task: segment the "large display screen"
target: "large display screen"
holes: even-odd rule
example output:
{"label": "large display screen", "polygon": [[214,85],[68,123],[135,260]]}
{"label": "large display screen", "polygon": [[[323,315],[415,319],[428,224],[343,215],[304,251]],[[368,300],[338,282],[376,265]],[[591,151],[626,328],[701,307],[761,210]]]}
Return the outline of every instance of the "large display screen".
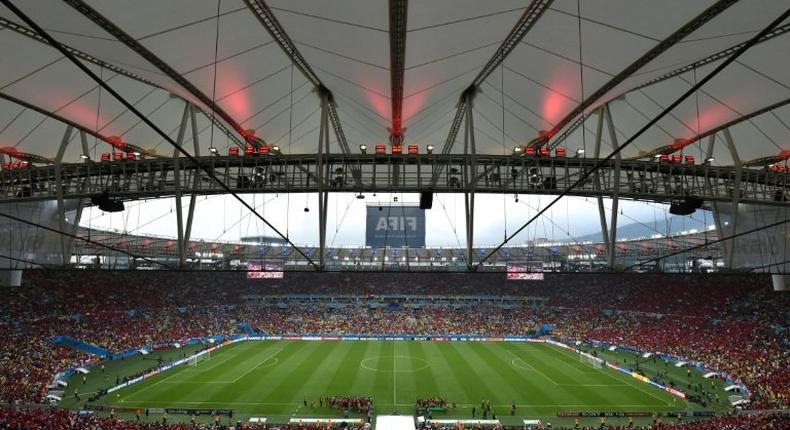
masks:
{"label": "large display screen", "polygon": [[542,262],[528,262],[524,263],[520,263],[508,264],[506,276],[507,280],[530,281],[539,281],[544,280],[544,278]]}
{"label": "large display screen", "polygon": [[405,204],[380,206],[375,204],[367,205],[366,228],[366,246],[378,248],[391,247],[425,247],[425,212],[416,205]]}
{"label": "large display screen", "polygon": [[256,261],[248,261],[247,266],[247,279],[279,279],[284,277],[283,264],[279,262],[268,262]]}

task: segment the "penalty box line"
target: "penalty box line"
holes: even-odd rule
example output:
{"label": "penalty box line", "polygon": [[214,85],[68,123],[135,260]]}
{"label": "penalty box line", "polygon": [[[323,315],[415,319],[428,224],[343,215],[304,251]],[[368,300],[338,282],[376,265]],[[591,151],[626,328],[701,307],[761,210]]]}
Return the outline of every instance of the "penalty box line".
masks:
{"label": "penalty box line", "polygon": [[239,380],[248,374],[267,362],[273,358],[278,354],[283,351],[284,347],[279,347],[275,352],[271,354],[265,359],[256,365],[240,375],[235,379],[230,383],[233,383],[238,382]]}
{"label": "penalty box line", "polygon": [[128,398],[136,396],[143,392],[156,386],[182,373],[186,367],[181,367],[182,370],[176,369],[172,371],[174,373],[154,383],[144,387],[135,392],[134,392],[129,395],[125,397],[120,399],[120,402],[126,402]]}
{"label": "penalty box line", "polygon": [[[634,388],[651,397],[670,407],[674,407],[674,403],[672,403],[666,400],[661,398],[647,390],[642,387],[643,382],[632,382],[631,376],[627,376],[623,374],[617,375],[621,377],[622,381],[618,380],[616,377],[609,373],[610,370],[614,371],[614,369],[607,368],[609,366],[605,366],[601,369],[601,373],[605,375],[609,378],[615,381],[624,383],[628,386]],[[562,350],[558,348],[559,353],[571,354],[565,350]],[[673,397],[673,401],[675,400]]]}
{"label": "penalty box line", "polygon": [[[274,358],[275,360],[274,364],[276,365],[278,359],[274,357],[284,349],[280,347],[275,352],[253,367],[249,369],[233,380],[229,381],[197,381],[188,379],[167,381],[167,384],[226,384],[224,385],[231,384],[238,382],[242,378],[254,370],[265,364]],[[195,370],[191,368],[178,373],[204,374],[211,369],[207,368],[206,369],[202,369],[198,372],[189,372],[189,370]],[[234,355],[217,364],[220,365],[237,357],[239,355]],[[215,368],[218,365],[214,365]],[[165,382],[164,380],[159,382]]]}
{"label": "penalty box line", "polygon": [[[206,371],[214,369],[214,368],[223,364],[239,356],[240,355],[236,354],[225,352],[223,355],[227,354],[228,356],[213,360],[213,362],[209,366],[203,367],[198,365],[193,368],[187,370],[184,372],[195,373],[202,373]],[[211,361],[211,358],[207,359]]]}
{"label": "penalty box line", "polygon": [[[232,384],[236,381],[198,381],[189,379],[191,380],[178,380],[168,381],[165,383],[174,385],[181,384]],[[276,365],[280,362],[278,358],[274,358],[270,365],[264,367],[271,367]],[[270,361],[271,357],[263,362],[257,365],[256,368]]]}

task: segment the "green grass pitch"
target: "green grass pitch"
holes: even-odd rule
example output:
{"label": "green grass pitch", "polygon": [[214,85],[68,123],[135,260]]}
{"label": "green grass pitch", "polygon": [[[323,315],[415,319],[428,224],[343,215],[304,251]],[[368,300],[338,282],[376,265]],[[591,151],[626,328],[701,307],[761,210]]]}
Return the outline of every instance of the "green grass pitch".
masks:
{"label": "green grass pitch", "polygon": [[[128,408],[234,408],[239,419],[254,416],[268,417],[270,422],[283,422],[292,417],[337,417],[343,412],[317,405],[320,396],[370,396],[374,398],[375,415],[394,413],[414,415],[414,401],[419,398],[439,396],[458,407],[433,418],[471,418],[472,405],[479,405],[482,399],[490,400],[497,416],[504,424],[519,425],[524,418],[542,418],[554,422],[568,421],[555,418],[558,411],[667,411],[692,410],[697,408],[669,394],[610,369],[597,369],[579,360],[576,354],[547,344],[524,343],[396,341],[248,341],[227,346],[212,353],[210,359],[199,362],[197,366],[181,366],[103,398],[105,403]],[[509,414],[512,401],[517,407],[514,417]],[[316,401],[316,407],[310,407],[310,401]]]}

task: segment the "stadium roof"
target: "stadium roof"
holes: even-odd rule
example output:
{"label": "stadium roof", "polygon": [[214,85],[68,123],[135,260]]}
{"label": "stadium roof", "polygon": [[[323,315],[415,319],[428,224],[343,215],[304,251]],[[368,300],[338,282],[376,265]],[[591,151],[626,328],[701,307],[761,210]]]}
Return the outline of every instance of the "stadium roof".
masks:
{"label": "stadium roof", "polygon": [[[204,111],[198,120],[203,154],[212,146],[223,149],[243,140],[244,129],[287,153],[316,153],[322,104],[316,82],[331,93],[349,148],[389,142],[391,130],[404,129],[405,143],[444,148],[463,92],[481,76],[473,106],[478,154],[509,154],[514,146],[532,143],[543,129],[570,152],[592,148],[597,115],[586,116],[585,127],[572,127],[576,121],[607,102],[621,143],[782,13],[789,6],[785,0],[696,1],[606,0],[597,1],[355,0],[171,0],[167,1],[13,0],[13,4],[78,57],[151,120],[175,139],[186,99]],[[0,146],[54,159],[64,132],[64,120],[103,136],[121,136],[125,142],[166,155],[173,151],[163,139],[36,34],[21,16],[0,5]],[[628,158],[695,137],[734,121],[731,132],[740,160],[774,156],[790,148],[790,56],[787,20],[623,151]],[[713,148],[714,165],[733,165],[732,153],[722,139]],[[707,139],[684,148],[687,153],[703,159],[707,152]],[[81,144],[70,144],[62,160],[80,162]],[[88,142],[92,157],[111,148],[93,137]],[[331,133],[330,151],[342,152],[337,137]],[[512,50],[500,50],[506,40],[513,41]],[[287,54],[288,46],[298,49],[298,57]],[[456,143],[450,152],[463,152],[463,145]]]}

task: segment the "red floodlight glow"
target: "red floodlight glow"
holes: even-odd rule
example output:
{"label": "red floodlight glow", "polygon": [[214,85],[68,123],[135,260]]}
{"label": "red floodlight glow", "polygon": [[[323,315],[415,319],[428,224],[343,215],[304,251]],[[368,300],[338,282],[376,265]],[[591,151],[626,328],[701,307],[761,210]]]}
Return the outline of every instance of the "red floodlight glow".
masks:
{"label": "red floodlight glow", "polygon": [[122,151],[126,151],[126,145],[123,141],[122,137],[120,136],[108,136],[104,139],[106,143],[107,143],[113,147]]}
{"label": "red floodlight glow", "polygon": [[672,145],[670,145],[671,152],[675,152],[680,150],[687,146],[693,142],[691,139],[682,138],[678,138],[676,139],[675,139]]}
{"label": "red floodlight glow", "polygon": [[245,140],[245,141],[250,142],[256,141],[255,140],[255,130],[253,129],[245,129],[240,132],[240,133]]}

